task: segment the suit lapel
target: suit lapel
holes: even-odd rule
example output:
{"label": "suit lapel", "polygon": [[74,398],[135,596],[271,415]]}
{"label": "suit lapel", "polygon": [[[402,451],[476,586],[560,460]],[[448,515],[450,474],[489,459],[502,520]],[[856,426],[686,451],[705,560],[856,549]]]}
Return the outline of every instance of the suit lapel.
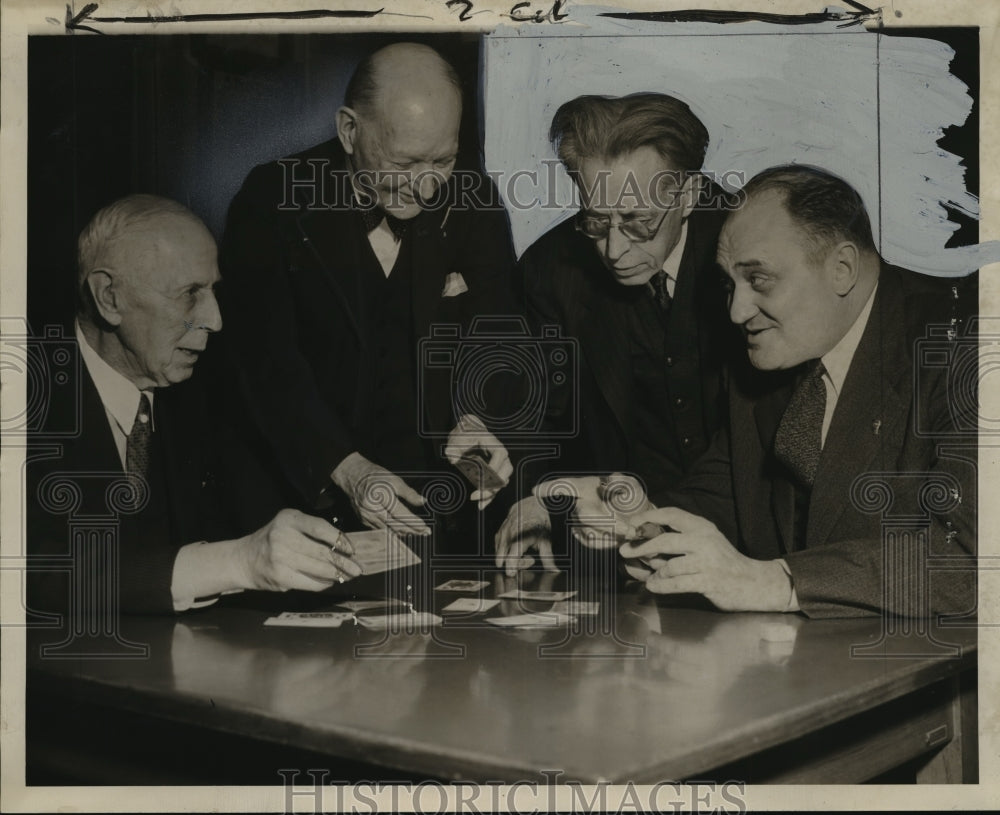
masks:
{"label": "suit lapel", "polygon": [[63,455],[68,469],[73,469],[78,461],[87,468],[96,472],[120,472],[124,474],[124,469],[111,428],[107,414],[96,387],[81,359],[80,370],[82,378],[81,409],[83,425],[79,436],[72,442],[74,450],[72,454],[67,449]]}
{"label": "suit lapel", "polygon": [[[430,337],[434,322],[443,321],[442,310],[444,303],[443,293],[446,276],[453,267],[454,242],[447,242],[447,234],[442,225],[450,210],[427,210],[417,215],[412,224],[401,251],[410,251],[411,275],[411,313],[413,322],[414,352],[419,367],[419,344],[422,339]],[[429,368],[419,372],[424,384],[419,394],[432,427],[441,432],[448,430],[455,419],[453,400],[453,384],[450,380],[450,372]],[[448,313],[448,322],[459,320],[464,324],[468,323],[466,314]],[[468,306],[470,293],[462,297],[460,306]]]}
{"label": "suit lapel", "polygon": [[441,225],[448,211],[444,213],[430,210],[421,213],[414,220],[409,238],[412,267],[412,313],[416,338],[428,336],[441,303],[446,277],[451,266],[445,232]]}
{"label": "suit lapel", "polygon": [[[807,545],[824,544],[850,499],[851,484],[859,475],[871,469],[871,464],[905,416],[908,408],[907,385],[910,373],[902,345],[904,316],[898,280],[883,274],[868,323],[850,366],[831,423],[817,472],[810,504]],[[892,463],[886,462],[878,468],[884,469]]]}
{"label": "suit lapel", "polygon": [[626,437],[630,438],[631,418],[629,410],[632,368],[628,340],[630,333],[628,305],[617,298],[600,292],[597,288],[592,287],[587,290],[588,296],[583,314],[584,319],[580,327],[580,338],[584,354],[600,389]]}
{"label": "suit lapel", "polygon": [[359,226],[361,218],[354,212],[331,211],[306,211],[296,218],[297,238],[305,245],[322,272],[343,312],[346,319],[360,342],[364,343],[363,323],[367,320],[362,307],[364,299],[361,295],[361,259],[359,251],[359,237],[363,239]]}
{"label": "suit lapel", "polygon": [[[791,380],[769,392],[754,405],[754,416],[761,447],[764,452],[765,466],[774,468],[773,453],[774,441],[778,426],[787,406],[793,390],[793,385]],[[795,489],[793,484],[778,471],[771,480],[771,506],[777,528],[786,552],[793,550],[795,498]]]}
{"label": "suit lapel", "polygon": [[203,533],[205,514],[209,510],[204,499],[206,490],[217,475],[211,470],[209,448],[216,441],[209,437],[212,428],[206,396],[195,380],[158,390],[154,406],[158,449],[162,458],[163,472],[162,486],[166,491],[166,503],[174,535],[183,542]]}

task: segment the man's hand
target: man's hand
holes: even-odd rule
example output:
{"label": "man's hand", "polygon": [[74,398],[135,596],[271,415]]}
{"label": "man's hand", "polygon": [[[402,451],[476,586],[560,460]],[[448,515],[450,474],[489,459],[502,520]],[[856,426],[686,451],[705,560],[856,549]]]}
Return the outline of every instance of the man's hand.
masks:
{"label": "man's hand", "polygon": [[667,555],[674,556],[646,578],[645,585],[651,592],[667,594],[696,593],[703,595],[723,611],[786,611],[791,593],[790,580],[778,561],[762,561],[749,558],[739,553],[710,521],[677,508],[663,508],[641,513],[632,520],[635,524],[654,523],[674,529],[642,543],[627,543],[619,549],[623,557],[630,559]]}
{"label": "man's hand", "polygon": [[529,568],[535,561],[527,552],[535,547],[538,551],[544,568],[549,571],[559,571],[554,562],[551,545],[551,527],[548,512],[538,499],[533,496],[529,496],[513,504],[495,537],[495,561],[498,569],[504,569],[508,576],[513,576],[521,569]]}
{"label": "man's hand", "polygon": [[332,473],[332,481],[348,495],[356,515],[369,528],[389,528],[397,534],[430,535],[430,530],[424,522],[410,511],[403,502],[413,506],[422,506],[426,500],[397,476],[355,452],[347,456]]}
{"label": "man's hand", "polygon": [[478,501],[479,510],[484,509],[508,482],[513,471],[508,452],[500,441],[490,432],[479,418],[468,413],[460,418],[454,429],[450,433],[444,454],[453,466],[470,453],[481,450],[489,457],[485,465],[504,483],[498,486],[486,487],[483,482],[483,473],[480,468],[477,476],[466,475],[477,489],[470,495],[470,500]]}
{"label": "man's hand", "polygon": [[266,525],[239,542],[240,566],[247,588],[272,591],[284,591],[291,589],[318,591],[361,574],[362,568],[348,556],[354,554],[351,544],[342,533],[325,520],[289,509],[280,512]]}
{"label": "man's hand", "polygon": [[574,501],[571,530],[577,541],[591,548],[613,548],[637,535],[634,517],[641,511],[652,508],[639,481],[631,476],[616,473],[609,476],[590,476],[571,478],[559,478],[537,484],[533,491],[537,498],[557,502]]}

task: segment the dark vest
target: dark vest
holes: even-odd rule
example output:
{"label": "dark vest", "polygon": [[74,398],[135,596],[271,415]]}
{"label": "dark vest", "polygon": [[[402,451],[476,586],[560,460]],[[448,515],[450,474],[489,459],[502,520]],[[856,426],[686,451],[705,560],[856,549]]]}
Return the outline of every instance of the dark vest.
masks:
{"label": "dark vest", "polygon": [[674,400],[670,379],[670,369],[674,362],[668,347],[669,315],[664,315],[653,298],[644,289],[633,304],[628,337],[632,376],[632,397],[630,401],[632,420],[632,443],[629,448],[629,468],[643,477],[650,494],[671,486],[683,475],[679,462],[684,460],[677,439],[677,429],[674,418]]}
{"label": "dark vest", "polygon": [[367,322],[366,363],[367,372],[361,376],[367,384],[364,403],[366,407],[362,417],[364,444],[361,453],[372,461],[393,471],[424,470],[429,466],[428,446],[418,435],[418,387],[412,309],[413,271],[409,235],[402,238],[399,254],[390,274],[387,278],[367,239],[363,239],[368,251],[362,253],[364,266],[361,270],[363,305],[370,318]]}

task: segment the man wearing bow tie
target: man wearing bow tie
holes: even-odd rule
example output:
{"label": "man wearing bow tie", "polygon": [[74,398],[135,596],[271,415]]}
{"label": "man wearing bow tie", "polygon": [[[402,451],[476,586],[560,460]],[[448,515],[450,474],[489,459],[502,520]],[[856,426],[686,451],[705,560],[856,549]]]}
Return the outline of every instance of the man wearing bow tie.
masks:
{"label": "man wearing bow tie", "polygon": [[[427,525],[413,512],[424,500],[406,477],[441,469],[441,443],[452,428],[445,456],[453,462],[469,449],[484,448],[492,468],[506,481],[512,470],[506,451],[478,415],[456,411],[451,371],[425,369],[418,354],[419,342],[441,324],[468,328],[474,316],[516,313],[512,253],[508,221],[493,186],[476,170],[457,169],[463,91],[454,69],[431,47],[397,42],[363,59],[349,82],[343,106],[336,112],[336,138],[295,156],[253,169],[231,205],[220,261],[228,292],[223,308],[230,329],[229,348],[237,368],[254,432],[284,479],[306,508],[334,504],[346,497],[358,518],[369,527],[391,526],[409,534],[428,534]],[[482,507],[496,494],[496,488],[472,492]]]}

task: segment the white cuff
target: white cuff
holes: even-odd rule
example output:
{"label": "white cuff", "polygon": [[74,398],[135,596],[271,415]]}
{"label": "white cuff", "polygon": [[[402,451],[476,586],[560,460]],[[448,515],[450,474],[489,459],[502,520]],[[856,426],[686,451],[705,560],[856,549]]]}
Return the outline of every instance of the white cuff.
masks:
{"label": "white cuff", "polygon": [[790,595],[784,612],[796,612],[800,610],[793,579],[790,568],[784,559],[778,559],[778,562],[788,577],[790,589]]}

